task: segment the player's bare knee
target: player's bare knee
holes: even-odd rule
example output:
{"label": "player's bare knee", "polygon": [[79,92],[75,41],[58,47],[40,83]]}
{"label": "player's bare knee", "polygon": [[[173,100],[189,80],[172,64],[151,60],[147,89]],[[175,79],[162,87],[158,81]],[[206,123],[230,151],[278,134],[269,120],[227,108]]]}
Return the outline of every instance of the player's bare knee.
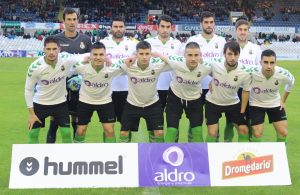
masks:
{"label": "player's bare knee", "polygon": [[239,134],[248,134],[248,127],[245,125],[240,125],[239,124],[238,129]]}
{"label": "player's bare knee", "polygon": [[164,136],[164,131],[162,130],[156,130],[155,129],[154,134],[156,137],[160,137]]}
{"label": "player's bare knee", "polygon": [[253,131],[252,134],[255,138],[259,138],[262,137],[263,133],[259,131]]}
{"label": "player's bare knee", "polygon": [[128,136],[129,136],[129,131],[122,131],[121,130],[120,135],[125,137]]}

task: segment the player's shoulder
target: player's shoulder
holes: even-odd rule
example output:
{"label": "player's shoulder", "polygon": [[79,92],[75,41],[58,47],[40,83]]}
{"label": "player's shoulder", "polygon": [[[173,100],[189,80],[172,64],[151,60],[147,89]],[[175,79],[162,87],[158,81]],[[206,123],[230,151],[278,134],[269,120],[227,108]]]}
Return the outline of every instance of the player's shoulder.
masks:
{"label": "player's shoulder", "polygon": [[216,34],[215,33],[214,38],[216,41],[221,42],[225,44],[226,42],[225,38]]}
{"label": "player's shoulder", "polygon": [[169,57],[168,55],[168,59],[171,61],[176,62],[184,62],[185,58],[183,56],[175,55],[171,55]]}
{"label": "player's shoulder", "polygon": [[170,36],[170,41],[176,44],[181,44],[181,43],[178,39],[171,37]]}
{"label": "player's shoulder", "polygon": [[286,69],[279,66],[276,66],[275,68],[275,72],[277,76],[284,77],[290,77],[291,75],[291,73]]}
{"label": "player's shoulder", "polygon": [[90,40],[90,37],[87,35],[82,33],[78,33],[78,38],[82,40]]}
{"label": "player's shoulder", "polygon": [[44,58],[43,56],[39,58],[38,59],[31,63],[28,69],[28,74],[26,74],[30,77],[42,67],[43,67],[44,63],[45,65]]}
{"label": "player's shoulder", "polygon": [[112,41],[112,37],[110,36],[108,36],[99,41],[102,42],[111,42]]}
{"label": "player's shoulder", "polygon": [[150,63],[153,64],[159,64],[164,63],[161,59],[157,57],[157,58],[152,57],[150,60]]}
{"label": "player's shoulder", "polygon": [[241,73],[250,74],[256,74],[260,72],[260,70],[261,66],[252,65],[248,65],[240,64],[239,62],[238,67],[238,69],[241,70]]}

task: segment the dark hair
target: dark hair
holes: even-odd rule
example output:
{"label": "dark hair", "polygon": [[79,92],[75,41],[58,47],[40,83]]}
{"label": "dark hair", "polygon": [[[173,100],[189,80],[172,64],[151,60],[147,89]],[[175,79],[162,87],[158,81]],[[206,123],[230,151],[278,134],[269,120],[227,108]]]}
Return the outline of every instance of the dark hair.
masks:
{"label": "dark hair", "polygon": [[165,21],[171,23],[172,26],[173,22],[172,18],[168,15],[163,15],[159,17],[161,18],[158,19],[158,21],[157,23],[158,27],[161,21]]}
{"label": "dark hair", "polygon": [[200,16],[200,22],[203,22],[204,18],[208,18],[211,17],[215,18],[215,17],[214,13],[207,11],[203,11]]}
{"label": "dark hair", "polygon": [[74,9],[70,8],[66,8],[63,13],[63,19],[65,22],[65,16],[71,14],[76,13],[77,17],[78,20],[78,14]]}
{"label": "dark hair", "polygon": [[59,40],[53,36],[47,36],[49,37],[45,38],[44,42],[44,46],[45,48],[47,44],[50,43],[55,43],[59,46],[57,47],[60,47]]}
{"label": "dark hair", "polygon": [[261,59],[265,56],[269,57],[274,56],[276,61],[276,54],[273,50],[269,49],[267,49],[263,51],[261,55]]}
{"label": "dark hair", "polygon": [[91,48],[91,50],[96,49],[102,49],[102,47],[105,51],[106,49],[105,45],[101,42],[97,42],[93,44]]}
{"label": "dark hair", "polygon": [[136,51],[138,51],[138,49],[150,49],[151,51],[151,44],[149,42],[145,41],[140,41],[136,46]]}
{"label": "dark hair", "polygon": [[235,55],[238,54],[240,54],[240,45],[235,41],[231,41],[227,42],[224,46],[223,54],[224,53],[225,54],[228,49],[232,51],[232,53],[233,51]]}
{"label": "dark hair", "polygon": [[199,48],[200,50],[200,47],[198,43],[194,42],[190,42],[186,44],[185,49],[190,48],[197,48],[198,49]]}
{"label": "dark hair", "polygon": [[237,19],[235,25],[236,30],[238,27],[242,25],[246,25],[250,27],[250,25],[247,19],[243,17],[241,17]]}
{"label": "dark hair", "polygon": [[125,26],[125,22],[123,18],[119,17],[115,17],[112,19],[111,26],[112,28],[113,22],[118,21],[119,22],[123,22]]}

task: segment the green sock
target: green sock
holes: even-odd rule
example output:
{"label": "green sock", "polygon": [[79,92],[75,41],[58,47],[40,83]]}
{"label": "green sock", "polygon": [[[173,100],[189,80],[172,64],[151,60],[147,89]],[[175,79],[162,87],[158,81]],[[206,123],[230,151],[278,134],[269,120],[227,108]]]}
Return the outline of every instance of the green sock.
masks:
{"label": "green sock", "polygon": [[263,142],[263,138],[262,137],[258,137],[252,136],[251,141],[252,142]]}
{"label": "green sock", "polygon": [[105,133],[103,133],[103,142],[106,143],[116,143],[116,140],[115,135],[112,137],[107,137],[106,138]]}
{"label": "green sock", "polygon": [[76,134],[75,133],[74,143],[84,143],[85,141],[85,135],[81,135],[83,136]]}
{"label": "green sock", "polygon": [[207,143],[212,142],[217,142],[217,137],[214,137],[207,135],[206,140],[206,142],[209,142]]}
{"label": "green sock", "polygon": [[159,143],[164,143],[164,136],[163,135],[161,136],[154,136],[154,142]]}
{"label": "green sock", "polygon": [[173,143],[178,141],[178,130],[177,128],[169,127],[168,126],[165,138],[165,142],[168,143]]}
{"label": "green sock", "polygon": [[154,132],[152,131],[148,131],[149,138],[149,142],[152,143],[154,142]]}
{"label": "green sock", "polygon": [[234,128],[233,130],[234,126],[233,123],[227,121],[226,124],[224,131],[224,142],[232,142],[234,135]]}
{"label": "green sock", "polygon": [[68,127],[59,127],[62,138],[62,142],[65,143],[72,143],[71,134],[70,128]]}
{"label": "green sock", "polygon": [[190,132],[189,134],[189,142],[204,142],[203,137],[202,130],[202,126],[196,126],[198,127],[194,127],[190,129],[191,134]]}
{"label": "green sock", "polygon": [[238,137],[238,142],[249,142],[249,134],[239,134]]}
{"label": "green sock", "polygon": [[277,142],[285,142],[283,143],[287,144],[287,137],[281,137],[277,136]]}
{"label": "green sock", "polygon": [[130,131],[129,134],[126,136],[122,136],[120,133],[120,137],[119,140],[120,138],[119,142],[122,143],[130,143],[131,141],[131,139],[132,135]]}
{"label": "green sock", "polygon": [[39,143],[39,138],[38,140],[39,136],[40,128],[33,128],[35,129],[31,129],[29,132],[29,144],[35,144]]}

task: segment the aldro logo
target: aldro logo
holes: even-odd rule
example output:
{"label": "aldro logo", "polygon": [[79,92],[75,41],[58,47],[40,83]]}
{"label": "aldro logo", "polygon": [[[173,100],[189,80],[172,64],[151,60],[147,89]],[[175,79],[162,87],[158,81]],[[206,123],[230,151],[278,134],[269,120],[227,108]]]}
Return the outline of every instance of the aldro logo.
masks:
{"label": "aldro logo", "polygon": [[187,184],[192,183],[195,179],[195,175],[193,172],[185,171],[179,171],[179,169],[182,165],[184,160],[184,152],[180,148],[176,146],[172,146],[172,147],[167,148],[164,152],[162,156],[163,160],[167,165],[167,168],[165,168],[161,171],[155,172],[155,175],[154,180],[158,183],[167,185],[171,183],[182,184]]}
{"label": "aldro logo", "polygon": [[266,173],[274,171],[273,170],[273,155],[257,156],[256,157],[253,153],[247,152],[245,152],[239,155],[238,155],[236,160],[231,161],[223,162],[222,167],[222,178],[224,179],[228,179],[253,175]]}
{"label": "aldro logo", "polygon": [[44,176],[51,175],[104,175],[104,174],[108,175],[112,175],[123,174],[123,156],[119,155],[116,160],[102,161],[92,161],[88,162],[84,161],[64,162],[59,162],[51,161],[49,157],[47,156],[44,157],[44,161],[40,163],[36,158],[30,157],[24,158],[19,165],[19,169],[22,174],[26,176],[31,176],[37,173],[39,170],[42,171]]}

